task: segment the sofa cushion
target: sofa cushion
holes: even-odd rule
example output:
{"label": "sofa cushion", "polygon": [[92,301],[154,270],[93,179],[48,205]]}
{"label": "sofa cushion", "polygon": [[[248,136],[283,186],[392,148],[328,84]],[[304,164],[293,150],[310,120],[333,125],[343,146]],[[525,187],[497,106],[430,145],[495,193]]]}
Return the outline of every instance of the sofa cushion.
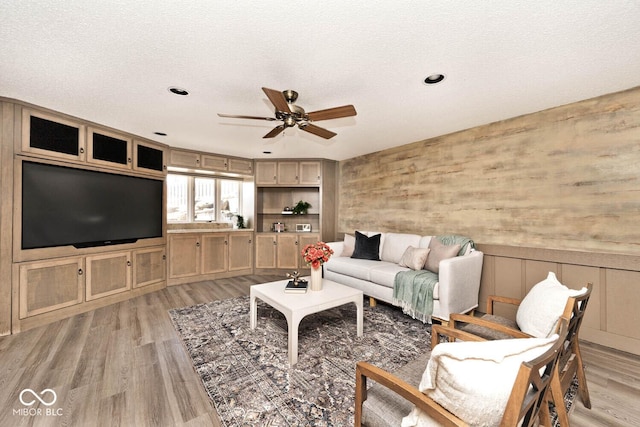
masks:
{"label": "sofa cushion", "polygon": [[377,234],[370,237],[356,230],[355,235],[355,247],[351,258],[380,261],[380,243],[381,235]]}
{"label": "sofa cushion", "polygon": [[439,265],[442,260],[456,257],[461,248],[459,244],[444,246],[437,238],[432,238],[429,245],[430,251],[424,268],[435,273],[439,273]]}
{"label": "sofa cushion", "polygon": [[344,257],[332,257],[329,262],[325,263],[324,266],[327,270],[362,280],[371,281],[371,275],[370,273],[373,267],[380,265],[380,261],[367,260]]}
{"label": "sofa cushion", "polygon": [[[555,335],[549,338],[532,338],[474,342],[441,343],[434,348],[419,386],[421,391],[455,415],[471,425],[499,425],[516,378],[521,362],[532,360],[546,352],[559,336]],[[430,417],[425,413],[414,408],[410,414],[403,419],[402,426],[429,425]]]}
{"label": "sofa cushion", "polygon": [[430,249],[428,248],[417,248],[410,245],[405,251],[400,260],[398,264],[402,267],[407,267],[413,270],[422,270],[426,262]]}
{"label": "sofa cushion", "polygon": [[420,239],[418,246],[418,247],[423,248],[429,248],[429,245],[432,238],[432,236],[422,236]]}
{"label": "sofa cushion", "polygon": [[393,288],[394,286],[395,275],[401,271],[406,271],[410,270],[406,267],[402,267],[397,264],[393,263],[385,262],[380,262],[371,267],[370,276],[370,281],[377,285],[386,286],[384,287]]}
{"label": "sofa cushion", "polygon": [[351,257],[353,253],[355,246],[355,236],[353,235],[345,234],[344,239],[343,246],[343,250],[341,254],[338,256],[345,257]]}
{"label": "sofa cushion", "polygon": [[522,301],[518,308],[516,315],[516,321],[520,330],[530,335],[537,337],[546,337],[554,333],[559,319],[563,312],[569,297],[576,296],[581,294],[586,291],[586,287],[580,290],[573,290],[565,286],[557,280],[556,276],[553,272],[549,272],[547,278],[533,286]]}
{"label": "sofa cushion", "polygon": [[420,236],[415,234],[395,233],[385,233],[385,238],[381,250],[381,260],[391,262],[398,264],[400,261],[408,246],[418,247],[420,240]]}

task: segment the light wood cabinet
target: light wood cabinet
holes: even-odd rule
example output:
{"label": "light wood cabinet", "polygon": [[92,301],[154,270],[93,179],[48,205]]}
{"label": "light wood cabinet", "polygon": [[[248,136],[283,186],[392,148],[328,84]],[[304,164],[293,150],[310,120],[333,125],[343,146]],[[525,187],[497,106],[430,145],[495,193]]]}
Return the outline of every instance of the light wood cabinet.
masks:
{"label": "light wood cabinet", "polygon": [[98,165],[107,166],[125,169],[131,169],[133,161],[132,156],[132,139],[122,134],[99,129],[92,127],[88,127],[87,132],[87,162]]}
{"label": "light wood cabinet", "polygon": [[82,162],[86,161],[86,126],[80,122],[50,114],[25,108],[22,112],[22,133],[21,152],[55,158]]}
{"label": "light wood cabinet", "polygon": [[301,161],[299,164],[299,184],[304,185],[320,185],[322,176],[321,169],[321,161]]}
{"label": "light wood cabinet", "polygon": [[[129,292],[136,288],[153,284],[162,285],[165,280],[166,264],[164,254],[165,246],[156,246],[142,249],[108,252],[76,257],[57,258],[43,261],[28,262],[17,264],[19,318],[23,319],[50,312],[93,302],[99,299]],[[84,311],[79,307],[76,312]]]}
{"label": "light wood cabinet", "polygon": [[24,109],[22,113],[22,136],[21,151],[26,154],[56,159],[64,159],[108,168],[130,170],[158,175],[162,175],[166,172],[165,149],[162,145],[144,141],[135,140],[129,135],[96,126],[86,126],[79,121],[75,121],[50,114],[28,109]]}
{"label": "light wood cabinet", "polygon": [[277,184],[284,185],[297,185],[299,182],[299,163],[296,161],[279,161],[277,168]]}
{"label": "light wood cabinet", "polygon": [[166,278],[166,263],[165,246],[133,251],[133,269],[132,282],[133,288],[137,288],[152,285],[152,284],[164,282]]}
{"label": "light wood cabinet", "polygon": [[249,159],[235,158],[208,153],[178,149],[170,149],[169,162],[170,166],[185,168],[196,170],[201,170],[236,173],[244,175],[253,175],[253,161]]}
{"label": "light wood cabinet", "polygon": [[228,171],[230,172],[237,173],[245,175],[253,175],[254,171],[253,170],[253,160],[234,158],[228,158]]}
{"label": "light wood cabinet", "polygon": [[255,180],[257,185],[273,185],[277,184],[278,162],[274,161],[257,161],[255,165]]}
{"label": "light wood cabinet", "polygon": [[201,235],[201,246],[200,250],[201,254],[201,274],[219,273],[227,271],[228,265],[228,233],[211,233]]}
{"label": "light wood cabinet", "polygon": [[80,257],[26,263],[19,266],[19,315],[20,319],[83,303],[84,293],[84,258]]}
{"label": "light wood cabinet", "polygon": [[200,275],[200,264],[201,260],[200,253],[200,234],[178,234],[169,236],[169,279],[181,278],[186,277]]}
{"label": "light wood cabinet", "polygon": [[173,285],[198,280],[207,280],[222,277],[228,277],[239,274],[249,274],[253,272],[252,261],[253,244],[252,240],[253,232],[205,232],[203,233],[177,233],[169,235],[169,284]]}
{"label": "light wood cabinet", "polygon": [[132,263],[130,250],[125,252],[111,253],[88,256],[86,258],[86,300],[89,301],[117,293],[125,292],[131,289],[132,275]]}
{"label": "light wood cabinet", "polygon": [[301,254],[302,247],[309,243],[316,243],[319,239],[319,235],[315,233],[258,233],[256,236],[256,269],[285,269],[296,270],[300,268],[308,268],[305,263]]}
{"label": "light wood cabinet", "polygon": [[310,160],[299,161],[295,160],[264,161],[260,160],[256,162],[256,185],[267,185],[290,186],[307,185],[316,186],[321,184],[322,180],[322,161]]}
{"label": "light wood cabinet", "polygon": [[229,234],[229,252],[228,271],[234,271],[251,269],[253,265],[253,233],[247,232],[235,232]]}

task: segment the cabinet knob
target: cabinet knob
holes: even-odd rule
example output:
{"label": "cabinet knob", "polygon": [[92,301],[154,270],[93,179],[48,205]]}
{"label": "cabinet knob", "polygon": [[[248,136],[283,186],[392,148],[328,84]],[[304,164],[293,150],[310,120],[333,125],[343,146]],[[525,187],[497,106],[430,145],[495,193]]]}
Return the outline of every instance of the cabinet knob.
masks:
{"label": "cabinet knob", "polygon": [[132,163],[132,159],[130,158],[127,159],[128,163]]}
{"label": "cabinet knob", "polygon": [[166,255],[163,255],[162,258],[163,261],[167,260],[166,259]]}
{"label": "cabinet knob", "polygon": [[252,242],[251,238],[250,240],[249,238],[248,243],[251,244]]}
{"label": "cabinet knob", "polygon": [[228,241],[226,239],[224,242],[225,245],[228,245]]}
{"label": "cabinet knob", "polygon": [[78,275],[83,275],[83,270],[82,269],[78,269]]}
{"label": "cabinet knob", "polygon": [[126,265],[130,267],[132,264],[130,260],[127,260],[127,261]]}
{"label": "cabinet knob", "polygon": [[196,242],[196,247],[200,247],[200,242]]}
{"label": "cabinet knob", "polygon": [[82,155],[84,152],[84,148],[82,147],[80,147],[79,151]]}

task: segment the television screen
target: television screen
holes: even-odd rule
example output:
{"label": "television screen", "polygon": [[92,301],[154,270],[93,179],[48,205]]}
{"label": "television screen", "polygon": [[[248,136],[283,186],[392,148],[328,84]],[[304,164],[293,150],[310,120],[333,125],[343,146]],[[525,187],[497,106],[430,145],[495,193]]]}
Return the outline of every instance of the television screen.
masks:
{"label": "television screen", "polygon": [[24,161],[22,165],[22,249],[31,249],[70,245],[77,247],[85,247],[134,242],[139,239],[147,238],[162,237],[162,219],[163,181]]}

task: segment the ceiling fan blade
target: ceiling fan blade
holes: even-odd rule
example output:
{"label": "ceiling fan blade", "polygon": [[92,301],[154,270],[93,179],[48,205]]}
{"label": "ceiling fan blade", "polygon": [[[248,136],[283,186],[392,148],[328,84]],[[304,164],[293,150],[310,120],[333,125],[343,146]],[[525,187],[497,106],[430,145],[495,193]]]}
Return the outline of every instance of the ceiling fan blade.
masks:
{"label": "ceiling fan blade", "polygon": [[311,112],[307,114],[309,120],[316,121],[332,119],[346,117],[355,116],[357,113],[353,105],[347,105],[338,107],[322,110]]}
{"label": "ceiling fan blade", "polygon": [[223,114],[219,113],[217,114],[219,117],[230,118],[253,119],[265,120],[270,121],[276,121],[277,119],[273,117],[265,117],[255,116],[241,115],[237,115]]}
{"label": "ceiling fan blade", "polygon": [[309,132],[316,135],[326,139],[329,139],[338,134],[315,125],[308,123],[306,124],[300,124],[299,128],[307,132]]}
{"label": "ceiling fan blade", "polygon": [[276,90],[263,87],[262,89],[276,109],[277,111],[288,112],[290,113],[291,111],[284,95],[281,91]]}
{"label": "ceiling fan blade", "polygon": [[279,125],[277,126],[264,136],[263,138],[272,138],[278,135],[285,129],[285,125],[283,124],[284,125]]}

